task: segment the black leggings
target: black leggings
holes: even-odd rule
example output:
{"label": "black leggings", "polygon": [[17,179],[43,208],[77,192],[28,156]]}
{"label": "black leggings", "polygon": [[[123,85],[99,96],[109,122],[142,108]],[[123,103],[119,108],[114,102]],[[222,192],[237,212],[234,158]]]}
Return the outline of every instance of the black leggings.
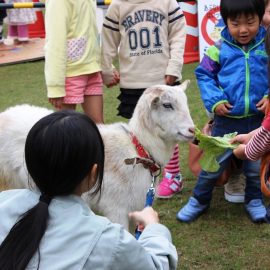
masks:
{"label": "black leggings", "polygon": [[[117,109],[118,109],[118,115],[123,117],[129,119],[132,117],[134,110],[139,99],[143,93],[146,88],[133,89],[125,88],[120,88],[120,94],[117,98],[119,101],[120,99],[120,104]],[[174,87],[176,85],[180,85],[180,82],[178,81],[174,83]]]}

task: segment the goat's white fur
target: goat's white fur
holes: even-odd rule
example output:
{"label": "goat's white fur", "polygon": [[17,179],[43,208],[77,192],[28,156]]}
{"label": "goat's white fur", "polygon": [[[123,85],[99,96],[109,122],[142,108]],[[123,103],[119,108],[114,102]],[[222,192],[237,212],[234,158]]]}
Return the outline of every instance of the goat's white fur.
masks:
{"label": "goat's white fur", "polygon": [[[85,193],[83,196],[93,210],[108,217],[113,222],[119,223],[129,229],[128,213],[137,210],[141,210],[144,206],[147,189],[149,188],[152,178],[148,169],[145,169],[141,164],[135,165],[126,165],[123,161],[127,158],[138,157],[135,146],[131,142],[131,132],[135,135],[146,150],[153,158],[153,159],[163,167],[169,161],[176,143],[180,141],[185,141],[193,138],[193,134],[190,130],[195,128],[189,112],[186,96],[184,92],[190,81],[186,81],[179,86],[172,87],[163,85],[155,86],[147,89],[139,100],[133,115],[128,124],[124,123],[118,123],[106,125],[98,125],[104,141],[105,149],[105,169],[102,193],[100,200],[96,197],[91,197],[90,193]],[[28,187],[27,174],[24,162],[24,147],[26,135],[35,122],[52,111],[47,109],[28,105],[21,105],[11,108],[5,111],[0,114],[0,179],[8,181],[8,187],[14,188]]]}

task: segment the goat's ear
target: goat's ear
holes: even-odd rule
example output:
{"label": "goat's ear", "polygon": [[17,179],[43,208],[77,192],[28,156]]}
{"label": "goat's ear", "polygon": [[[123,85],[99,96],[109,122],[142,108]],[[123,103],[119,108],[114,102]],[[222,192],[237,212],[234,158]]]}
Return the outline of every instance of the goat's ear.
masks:
{"label": "goat's ear", "polygon": [[190,80],[185,80],[182,84],[181,82],[180,88],[184,91],[187,89],[190,83]]}
{"label": "goat's ear", "polygon": [[158,108],[158,106],[160,99],[159,97],[155,97],[152,101],[151,104],[151,108],[154,109]]}

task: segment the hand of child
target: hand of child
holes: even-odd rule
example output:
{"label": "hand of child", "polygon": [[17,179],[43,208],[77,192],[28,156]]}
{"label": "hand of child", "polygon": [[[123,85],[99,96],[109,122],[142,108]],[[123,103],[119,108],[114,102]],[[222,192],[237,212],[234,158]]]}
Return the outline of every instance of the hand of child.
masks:
{"label": "hand of child", "polygon": [[268,98],[262,98],[256,105],[257,109],[260,111],[265,113],[267,107],[269,102]]}
{"label": "hand of child", "polygon": [[233,150],[233,154],[238,158],[243,160],[248,158],[246,157],[245,152],[245,144],[240,144],[238,147]]}
{"label": "hand of child", "polygon": [[166,75],[165,77],[165,81],[166,85],[173,85],[175,82],[177,78],[177,77],[170,75]]}
{"label": "hand of child", "polygon": [[231,139],[230,142],[231,144],[238,143],[243,144],[247,144],[256,133],[258,132],[259,128],[256,129],[246,134],[240,134]]}
{"label": "hand of child", "polygon": [[251,138],[252,136],[251,137],[250,133],[246,134],[240,134],[231,139],[230,142],[231,144],[238,143],[243,144],[247,144]]}
{"label": "hand of child", "polygon": [[49,102],[57,109],[60,110],[62,106],[63,101],[63,97],[58,97],[60,98],[49,98]]}
{"label": "hand of child", "polygon": [[159,223],[159,219],[158,214],[152,207],[146,207],[141,211],[137,211],[129,213],[129,218],[133,220],[140,228],[140,229],[144,229],[147,225]]}
{"label": "hand of child", "polygon": [[219,115],[220,116],[224,116],[228,114],[233,107],[232,105],[227,102],[226,103],[222,103],[218,105],[217,106],[215,109],[215,114]]}
{"label": "hand of child", "polygon": [[105,85],[109,88],[110,88],[118,84],[120,80],[120,75],[118,71],[116,70],[114,70],[113,73],[113,78],[112,80],[109,84]]}

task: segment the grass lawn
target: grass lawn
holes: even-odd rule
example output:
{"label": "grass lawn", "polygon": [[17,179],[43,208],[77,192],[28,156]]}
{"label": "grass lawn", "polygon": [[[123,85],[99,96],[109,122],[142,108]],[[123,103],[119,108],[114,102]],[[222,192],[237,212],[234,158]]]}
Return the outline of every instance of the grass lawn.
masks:
{"label": "grass lawn", "polygon": [[[211,206],[207,213],[191,224],[184,224],[177,221],[175,217],[180,207],[183,206],[191,195],[196,180],[189,170],[187,165],[188,149],[186,144],[180,144],[181,158],[181,166],[185,181],[183,192],[168,200],[155,200],[154,206],[158,211],[161,218],[161,222],[168,226],[172,233],[174,242],[177,248],[180,258],[179,269],[270,269],[269,262],[270,225],[264,224],[253,224],[248,218],[245,212],[243,204],[234,204],[226,202],[223,195],[223,188],[216,188],[214,191]],[[46,95],[43,69],[45,65],[43,61],[0,67],[0,112],[11,105],[26,103],[52,108],[47,101]],[[191,79],[191,85],[187,91],[191,114],[196,125],[201,128],[207,120],[206,114],[201,101],[193,72],[197,64],[184,65],[183,79]],[[116,116],[116,109],[118,102],[116,98],[118,92],[117,88],[105,90],[104,102],[105,118],[106,123],[120,121],[124,119]],[[269,200],[265,201],[269,204]]]}

